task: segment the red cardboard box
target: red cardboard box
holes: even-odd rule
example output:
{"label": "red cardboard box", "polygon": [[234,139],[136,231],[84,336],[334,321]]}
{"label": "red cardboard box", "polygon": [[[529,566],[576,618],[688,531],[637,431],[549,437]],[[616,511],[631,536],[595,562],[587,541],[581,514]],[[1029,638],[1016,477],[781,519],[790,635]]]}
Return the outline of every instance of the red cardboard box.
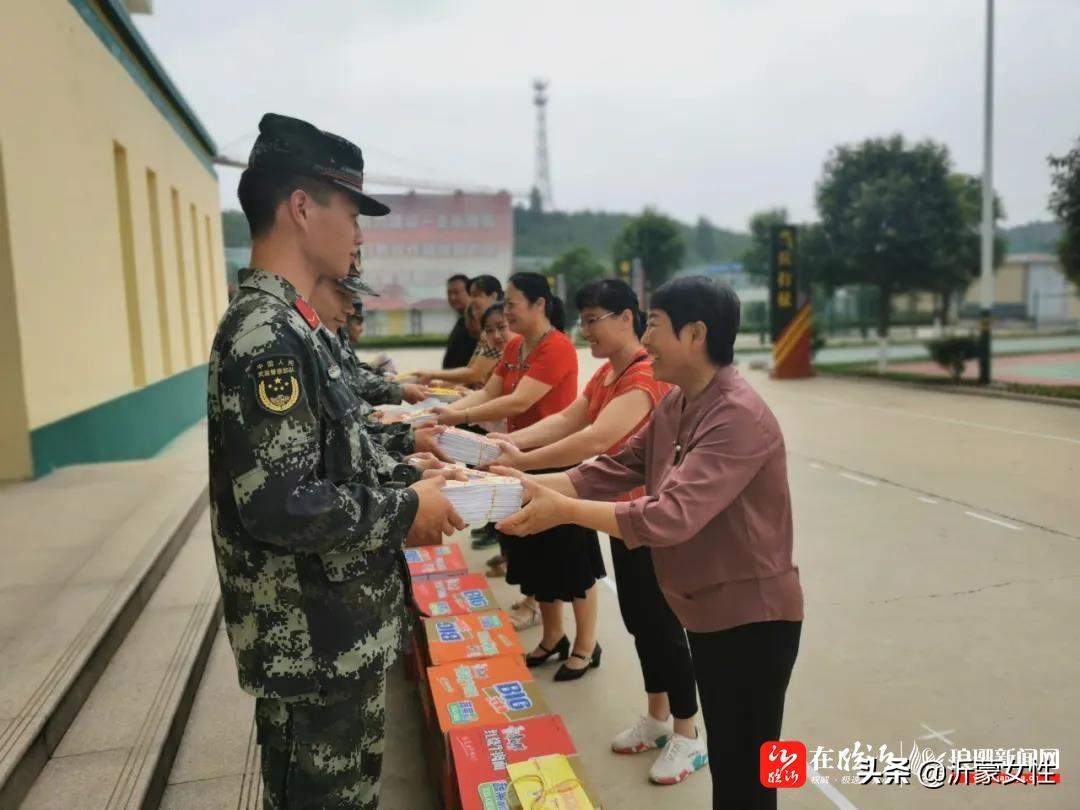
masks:
{"label": "red cardboard box", "polygon": [[465,575],[468,571],[464,556],[459,546],[453,542],[442,545],[420,546],[405,549],[404,553],[411,580],[415,583],[443,577]]}
{"label": "red cardboard box", "polygon": [[499,724],[551,713],[540,695],[539,689],[522,658],[514,656],[501,656],[480,661],[466,661],[428,668],[427,680],[438,721],[439,730],[444,733],[467,726]]}
{"label": "red cardboard box", "polygon": [[[527,719],[512,723],[471,728],[451,732],[449,738],[455,778],[462,810],[506,810],[509,787],[506,771],[506,763],[513,763],[548,754],[561,754],[571,757],[571,765],[579,775],[581,766],[572,741],[560,717],[551,715]],[[591,798],[593,794],[585,787]]]}
{"label": "red cardboard box", "polygon": [[444,578],[412,582],[412,592],[414,601],[421,614],[426,617],[456,615],[497,609],[498,605],[493,594],[488,586],[486,577],[480,574],[467,574],[463,576],[453,576]]}
{"label": "red cardboard box", "polygon": [[501,610],[455,616],[427,618],[423,621],[428,657],[431,666],[473,659],[490,658],[501,655],[524,655],[523,646],[506,613]]}

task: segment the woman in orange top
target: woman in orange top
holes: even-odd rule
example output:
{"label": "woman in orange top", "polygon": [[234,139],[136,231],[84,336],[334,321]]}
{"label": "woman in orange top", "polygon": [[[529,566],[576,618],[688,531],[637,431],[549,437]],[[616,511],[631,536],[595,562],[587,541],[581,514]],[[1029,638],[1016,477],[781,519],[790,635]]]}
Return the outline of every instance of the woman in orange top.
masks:
{"label": "woman in orange top", "polygon": [[[509,278],[503,310],[510,328],[514,333],[485,388],[438,410],[441,425],[474,424],[506,418],[509,432],[523,429],[565,409],[577,396],[578,362],[576,348],[562,330],[565,326],[562,302],[553,295],[545,277],[537,273],[518,273]],[[539,602],[542,624],[559,629],[555,641],[562,635],[561,602],[573,602],[576,614],[591,610],[595,628],[595,581],[606,574],[596,532],[567,525],[556,527],[535,538],[504,538],[503,543],[507,566],[506,582],[520,586],[523,593]],[[528,659],[534,666],[550,657],[542,643]],[[570,655],[569,642],[565,642],[552,652],[565,661]],[[582,638],[591,654],[594,637]]]}
{"label": "woman in orange top", "polygon": [[[591,379],[580,397],[567,409],[526,429],[498,438],[504,454],[494,463],[526,471],[577,464],[593,456],[613,454],[650,419],[654,408],[672,386],[654,379],[647,352],[639,342],[646,323],[633,290],[621,280],[607,279],[586,283],[575,295],[582,334],[588,340],[593,356],[607,360]],[[651,780],[660,784],[677,784],[704,764],[704,745],[696,731],[697,704],[693,665],[684,629],[666,602],[658,584],[649,548],[628,549],[624,543],[614,540],[610,543],[619,604],[626,628],[634,638],[647,696],[647,712],[613,738],[612,749],[619,753],[635,753],[663,748],[649,772]],[[645,494],[642,487],[620,498],[628,501]],[[582,634],[580,624],[575,649],[581,648]],[[546,645],[557,643],[557,637],[544,639]]]}

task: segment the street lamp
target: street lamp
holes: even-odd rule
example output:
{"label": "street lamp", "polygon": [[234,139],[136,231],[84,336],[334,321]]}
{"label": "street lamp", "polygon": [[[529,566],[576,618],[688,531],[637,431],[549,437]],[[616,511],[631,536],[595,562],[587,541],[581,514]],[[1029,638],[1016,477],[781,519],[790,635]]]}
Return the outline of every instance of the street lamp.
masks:
{"label": "street lamp", "polygon": [[991,380],[991,323],[994,291],[993,287],[994,195],[992,177],[993,105],[993,54],[994,0],[986,0],[985,94],[984,101],[984,143],[982,191],[981,265],[979,379],[980,384],[989,384]]}

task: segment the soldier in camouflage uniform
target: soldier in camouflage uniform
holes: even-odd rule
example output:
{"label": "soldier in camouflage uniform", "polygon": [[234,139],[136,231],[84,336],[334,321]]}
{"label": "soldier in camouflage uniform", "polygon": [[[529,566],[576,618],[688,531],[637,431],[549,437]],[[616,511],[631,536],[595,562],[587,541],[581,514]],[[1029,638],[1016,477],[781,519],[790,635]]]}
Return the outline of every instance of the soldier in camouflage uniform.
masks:
{"label": "soldier in camouflage uniform", "polygon": [[[343,323],[337,332],[342,344],[347,363],[362,397],[373,406],[392,404],[396,405],[404,402],[415,403],[424,399],[426,395],[424,387],[416,384],[403,384],[395,382],[356,357],[348,338],[347,332]],[[362,280],[361,255],[359,249],[355,255],[348,276],[339,283],[353,292],[359,302],[359,296],[365,295],[378,297],[378,293]]]}
{"label": "soldier in camouflage uniform", "polygon": [[[395,423],[385,424],[370,417],[374,410],[365,398],[369,390],[359,372],[363,364],[359,362],[348,340],[344,324],[359,302],[354,296],[370,289],[351,275],[345,279],[338,280],[337,284],[319,284],[313,294],[311,303],[325,326],[322,338],[341,366],[346,379],[358,395],[368,431],[372,438],[389,452],[400,457],[420,453],[424,459],[418,462],[424,470],[441,467],[428,462],[437,460],[446,461],[438,445],[436,436],[443,428],[427,428],[416,431],[408,423]],[[336,326],[337,334],[331,334]]]}
{"label": "soldier in camouflage uniform", "polygon": [[262,757],[265,808],[377,808],[383,742],[385,673],[396,654],[402,629],[403,583],[399,573],[400,550],[408,543],[435,542],[463,524],[441,493],[441,478],[415,481],[417,470],[398,464],[370,441],[360,417],[358,401],[332,352],[319,336],[320,321],[306,300],[320,280],[343,277],[360,236],[356,216],[385,214],[389,209],[362,193],[362,154],[353,144],[295,119],[267,114],[240,184],[240,200],[252,228],[252,266],[220,324],[209,362],[208,419],[212,532],[228,631],[242,687],[256,698],[255,714]]}

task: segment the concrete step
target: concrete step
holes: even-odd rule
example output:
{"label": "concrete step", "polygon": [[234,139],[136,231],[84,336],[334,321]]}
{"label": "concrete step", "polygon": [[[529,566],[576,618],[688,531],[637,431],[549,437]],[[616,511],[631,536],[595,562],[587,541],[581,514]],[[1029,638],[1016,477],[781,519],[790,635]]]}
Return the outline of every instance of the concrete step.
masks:
{"label": "concrete step", "polygon": [[204,510],[176,558],[115,654],[22,803],[23,810],[58,810],[62,808],[149,808],[158,806],[221,618],[221,600],[211,542],[208,511]]}
{"label": "concrete step", "polygon": [[[102,523],[103,536],[84,538],[86,542],[65,549],[62,520],[71,521],[71,502],[86,490],[63,491],[59,502],[48,496],[49,478],[34,493],[41,496],[38,522],[53,520],[60,537],[49,545],[23,547],[18,581],[0,589],[0,598],[6,610],[16,611],[20,621],[7,624],[0,661],[0,808],[16,807],[27,793],[186,540],[198,516],[206,510],[206,464],[185,463],[160,474],[157,486],[131,497],[137,506],[115,525]],[[47,509],[50,503],[63,504],[68,511]],[[16,539],[10,537],[2,540],[6,551]],[[86,512],[95,513],[94,504],[85,505]]]}
{"label": "concrete step", "polygon": [[186,729],[170,775],[161,806],[163,810],[259,810],[262,806],[259,751],[254,728],[254,699],[240,689],[233,655],[223,625],[218,630],[203,679],[195,699]]}
{"label": "concrete step", "polygon": [[[253,718],[253,699],[239,688],[234,660],[224,629],[218,633],[161,805],[162,810],[257,810],[262,807],[262,790],[260,770],[260,750],[256,742]],[[404,680],[400,662],[387,675],[387,727],[380,806],[384,810],[434,810],[436,801],[426,776],[422,744],[424,732],[416,684]]]}

